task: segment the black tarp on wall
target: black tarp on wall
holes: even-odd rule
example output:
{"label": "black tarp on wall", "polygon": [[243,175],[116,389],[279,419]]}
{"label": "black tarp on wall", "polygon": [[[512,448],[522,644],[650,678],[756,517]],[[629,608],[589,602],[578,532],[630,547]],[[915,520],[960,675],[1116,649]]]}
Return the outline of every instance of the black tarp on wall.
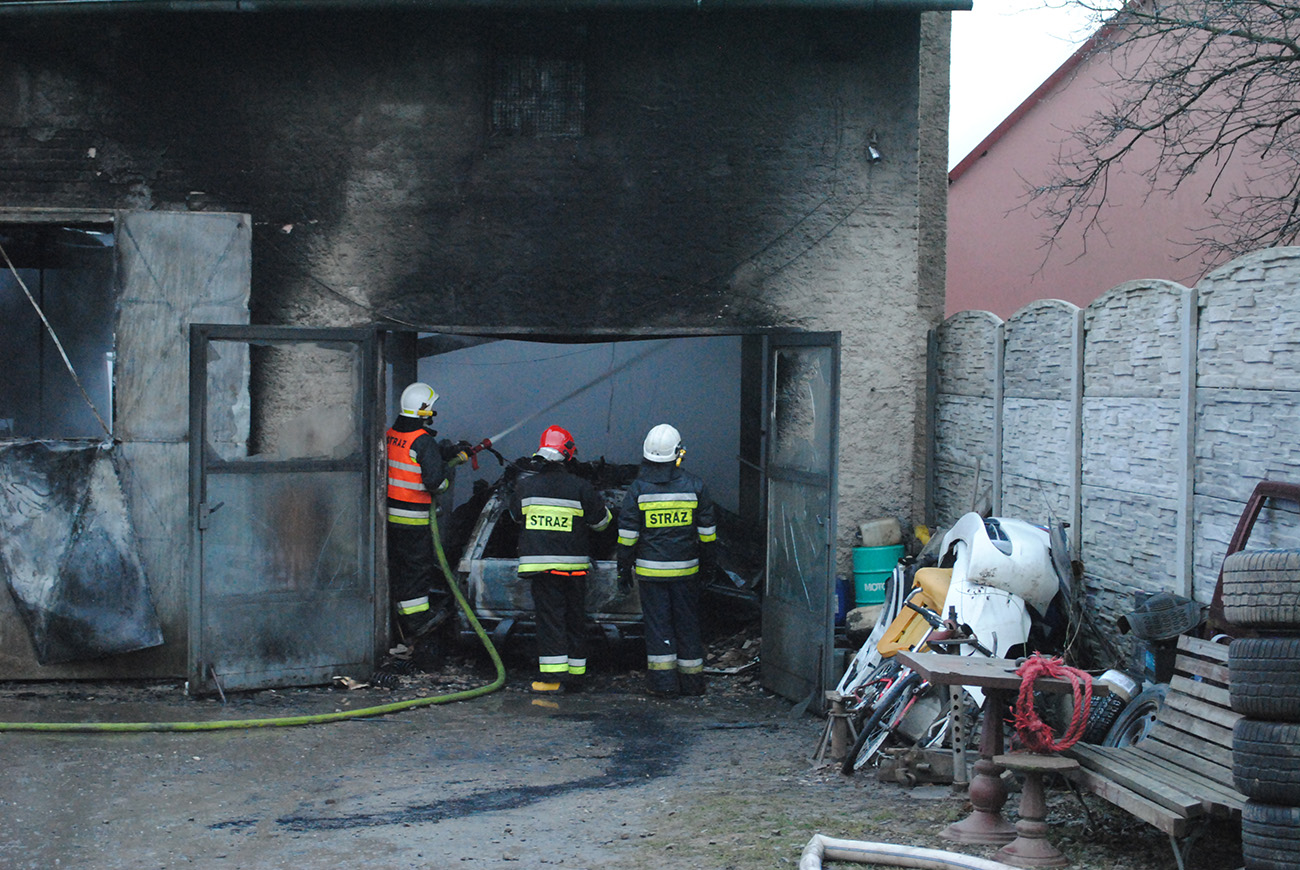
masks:
{"label": "black tarp on wall", "polygon": [[109,452],[100,445],[52,442],[13,442],[0,445],[0,570],[30,634],[37,660],[42,665],[104,657],[159,645],[164,641],[135,544],[123,492]]}

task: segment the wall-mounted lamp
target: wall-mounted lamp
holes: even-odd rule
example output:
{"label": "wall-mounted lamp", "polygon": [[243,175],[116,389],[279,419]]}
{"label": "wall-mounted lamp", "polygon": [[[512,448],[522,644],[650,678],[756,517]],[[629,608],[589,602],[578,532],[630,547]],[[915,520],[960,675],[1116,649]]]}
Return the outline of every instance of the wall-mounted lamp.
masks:
{"label": "wall-mounted lamp", "polygon": [[878,143],[874,131],[869,140],[866,154],[868,162],[872,164],[881,162],[883,156],[878,147]]}

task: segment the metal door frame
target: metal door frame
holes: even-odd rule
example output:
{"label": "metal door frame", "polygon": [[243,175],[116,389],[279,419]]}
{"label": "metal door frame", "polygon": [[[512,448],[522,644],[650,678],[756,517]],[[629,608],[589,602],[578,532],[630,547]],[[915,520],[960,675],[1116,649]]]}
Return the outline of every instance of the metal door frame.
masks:
{"label": "metal door frame", "polygon": [[[374,616],[369,649],[359,652],[372,666],[383,649],[386,597],[378,587],[385,578],[377,563],[379,514],[374,494],[379,465],[375,450],[378,377],[378,343],[373,329],[282,327],[239,324],[191,324],[189,355],[189,531],[187,691],[194,695],[221,688],[203,666],[204,597],[202,532],[206,524],[206,479],[211,473],[355,470],[361,473],[367,495],[363,500],[361,564],[369,570]],[[232,461],[205,455],[208,415],[207,370],[207,348],[213,340],[271,344],[350,343],[356,345],[361,355],[361,393],[357,415],[361,441],[358,459],[304,459]]]}
{"label": "metal door frame", "polygon": [[[764,337],[764,418],[763,451],[764,483],[763,487],[766,560],[770,569],[772,554],[772,501],[769,491],[774,480],[826,487],[829,511],[825,526],[826,540],[824,569],[826,582],[824,606],[819,625],[818,673],[812,682],[811,695],[788,700],[815,702],[826,687],[834,684],[832,654],[834,643],[835,583],[835,562],[838,509],[838,435],[840,395],[841,337],[839,332],[799,333],[771,333]],[[824,474],[815,474],[799,469],[782,468],[773,464],[771,449],[776,409],[776,359],[781,348],[824,347],[830,351],[832,369],[829,380],[831,393],[830,406],[828,468]],[[769,615],[769,607],[775,608],[774,597],[764,594],[764,623]],[[763,654],[765,662],[779,650],[765,648]],[[767,576],[765,581],[769,590],[773,578]],[[765,679],[765,686],[777,692]]]}

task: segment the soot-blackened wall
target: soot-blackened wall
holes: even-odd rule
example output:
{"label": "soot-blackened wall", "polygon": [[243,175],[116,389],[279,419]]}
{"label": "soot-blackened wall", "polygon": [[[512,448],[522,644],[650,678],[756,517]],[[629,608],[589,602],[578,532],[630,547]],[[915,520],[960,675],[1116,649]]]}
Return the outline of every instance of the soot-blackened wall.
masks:
{"label": "soot-blackened wall", "polygon": [[[459,329],[516,327],[559,334],[594,329],[640,332],[784,327],[841,332],[840,564],[857,521],[876,515],[918,517],[926,331],[942,316],[942,243],[942,121],[946,92],[947,16],[809,11],[515,13],[315,11],[311,13],[54,15],[6,18],[6,51],[0,59],[0,206],[120,209],[195,208],[247,213],[253,217],[252,320],[257,323],[326,326],[377,324]],[[869,143],[884,159],[868,161]]]}

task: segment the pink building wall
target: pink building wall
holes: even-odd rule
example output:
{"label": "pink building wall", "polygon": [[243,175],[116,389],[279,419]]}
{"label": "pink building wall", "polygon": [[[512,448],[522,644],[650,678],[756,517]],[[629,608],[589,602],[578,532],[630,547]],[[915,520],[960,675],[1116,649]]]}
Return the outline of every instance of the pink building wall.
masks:
{"label": "pink building wall", "polygon": [[[1069,131],[1109,104],[1105,83],[1116,75],[1105,56],[1089,56],[1093,43],[1086,44],[949,173],[946,316],[965,310],[988,310],[1005,319],[1033,300],[1056,297],[1083,307],[1116,284],[1139,279],[1165,279],[1191,285],[1210,268],[1190,246],[1196,230],[1213,222],[1205,199],[1215,166],[1189,181],[1174,195],[1153,191],[1134,160],[1128,170],[1111,174],[1107,204],[1101,214],[1102,228],[1092,230],[1085,241],[1080,220],[1071,221],[1049,250],[1043,237],[1048,227],[1038,204],[1029,202],[1029,189],[1050,179],[1056,154],[1071,147]],[[1244,184],[1245,167],[1233,164],[1216,184],[1220,194]]]}

